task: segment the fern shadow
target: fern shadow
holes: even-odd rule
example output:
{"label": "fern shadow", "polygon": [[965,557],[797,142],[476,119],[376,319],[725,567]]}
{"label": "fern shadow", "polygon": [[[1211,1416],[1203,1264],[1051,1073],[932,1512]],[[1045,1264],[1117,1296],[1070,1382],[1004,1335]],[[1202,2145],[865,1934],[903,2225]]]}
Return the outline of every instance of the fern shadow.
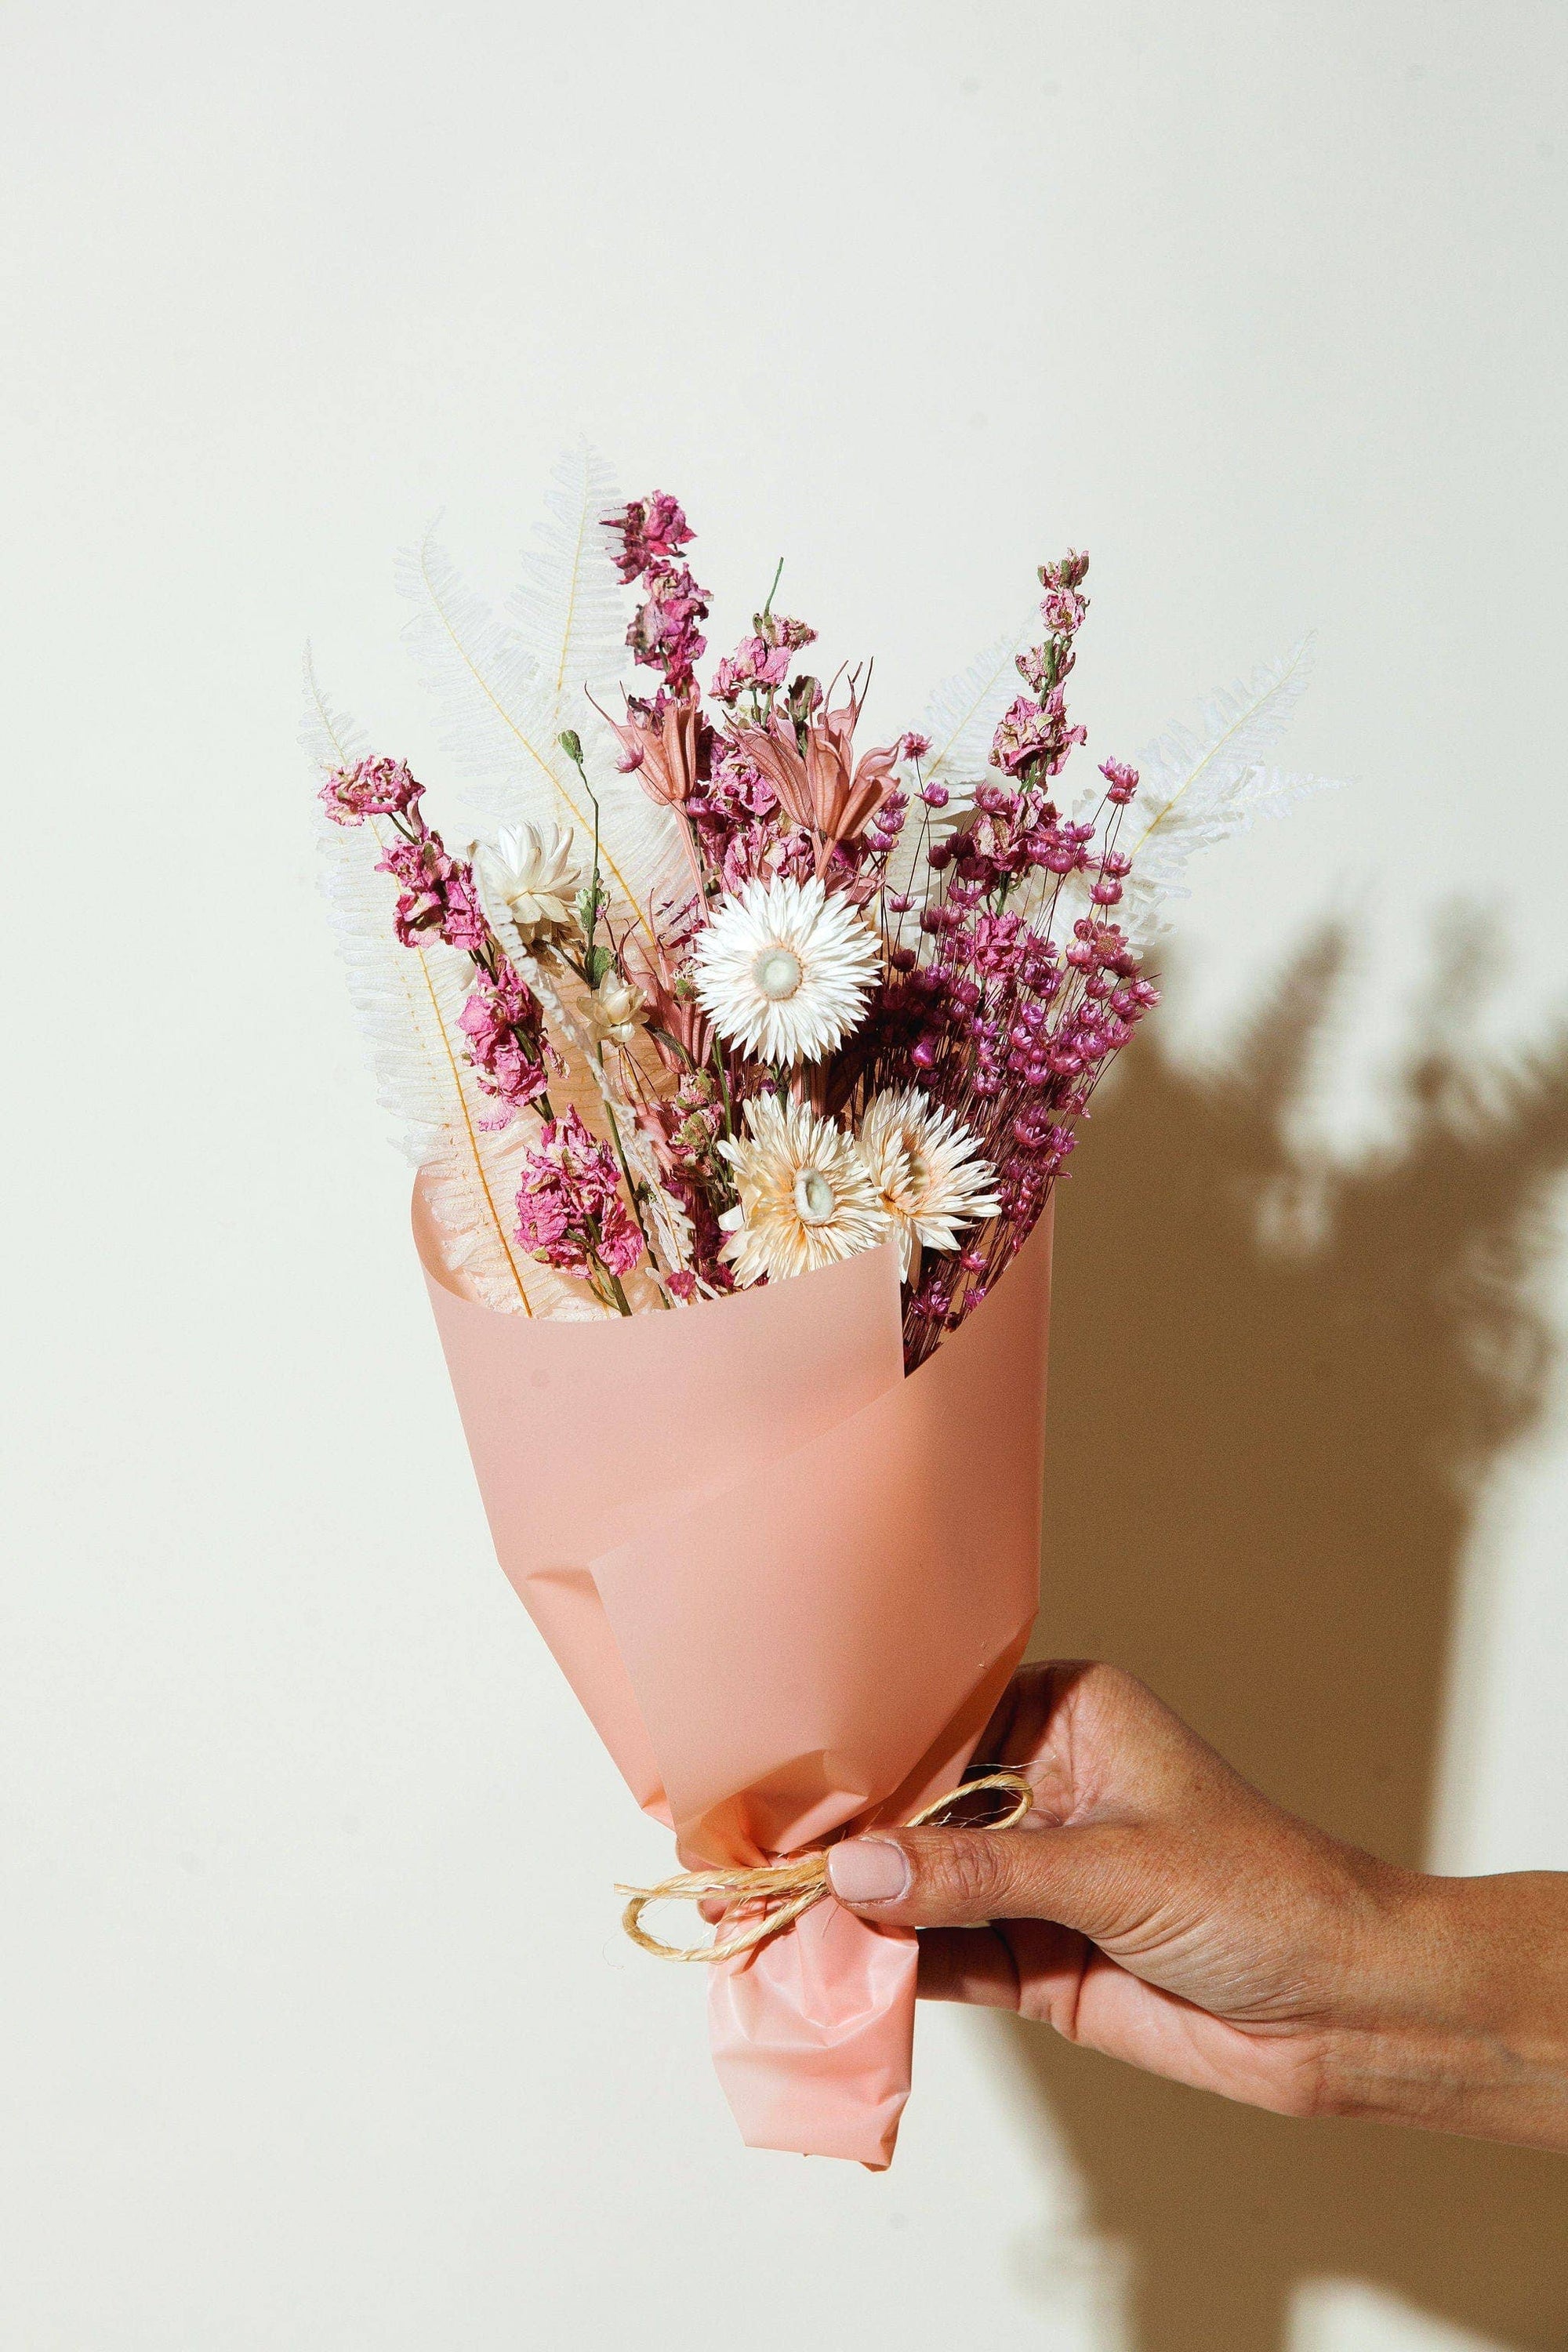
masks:
{"label": "fern shadow", "polygon": [[[1233,1076],[1195,1084],[1142,1047],[1085,1137],[1059,1214],[1043,1602],[1036,1654],[1105,1656],[1135,1670],[1258,1783],[1292,1808],[1378,1853],[1415,1865],[1424,1861],[1458,1577],[1484,1472],[1537,1419],[1552,1360],[1551,1338],[1525,1299],[1536,1202],[1568,1160],[1568,1040],[1523,1084],[1482,1097],[1449,1023],[1483,956],[1475,938],[1457,939],[1414,1080],[1410,1133],[1398,1157],[1338,1179],[1313,1239],[1287,1239],[1302,1222],[1279,1132],[1342,952],[1331,940],[1302,961]],[[999,2018],[1006,2077],[1064,2134],[1087,2183],[1094,2223],[1131,2256],[1139,2352],[1284,2352],[1294,2286],[1315,2276],[1357,2278],[1526,2352],[1568,2347],[1568,2164],[1544,2154],[1351,2123],[1290,2123],[1170,2085]]]}

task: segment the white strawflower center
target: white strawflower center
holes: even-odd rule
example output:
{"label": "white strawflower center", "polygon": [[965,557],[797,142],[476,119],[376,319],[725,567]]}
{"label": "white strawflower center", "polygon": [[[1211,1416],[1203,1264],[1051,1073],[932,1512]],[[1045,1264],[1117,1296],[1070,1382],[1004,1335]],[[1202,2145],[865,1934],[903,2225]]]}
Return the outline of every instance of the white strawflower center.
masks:
{"label": "white strawflower center", "polygon": [[796,1174],[794,1188],[795,1203],[801,1222],[807,1226],[820,1226],[833,1219],[837,1204],[835,1190],[827,1177],[816,1169],[803,1169]]}
{"label": "white strawflower center", "polygon": [[875,1180],[851,1135],[803,1103],[781,1103],[772,1093],[752,1097],[744,1104],[744,1135],[720,1142],[719,1151],[734,1171],[740,1201],[724,1220],[728,1235],[721,1252],[742,1287],[799,1275],[842,1260],[880,1243],[890,1231],[890,1216],[879,1196]]}
{"label": "white strawflower center", "polygon": [[799,959],[789,948],[773,945],[759,956],[753,967],[753,975],[759,992],[773,1003],[786,1001],[798,992],[803,978],[803,968]]}

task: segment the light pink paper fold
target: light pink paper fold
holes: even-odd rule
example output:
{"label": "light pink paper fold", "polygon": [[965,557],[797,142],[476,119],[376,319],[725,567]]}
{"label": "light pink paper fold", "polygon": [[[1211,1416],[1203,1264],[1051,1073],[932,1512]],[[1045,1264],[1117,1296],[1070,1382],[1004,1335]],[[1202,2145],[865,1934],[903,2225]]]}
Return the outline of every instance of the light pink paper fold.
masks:
{"label": "light pink paper fold", "polygon": [[[911,1378],[903,1377],[898,1262],[889,1245],[811,1276],[682,1310],[577,1325],[497,1313],[462,1296],[418,1183],[414,1232],[498,1556],[641,1806],[674,1828],[683,1863],[758,1863],[879,1819],[900,1821],[955,1785],[1027,1638],[1037,1607],[1050,1264],[1050,1212],[987,1301]],[[714,2063],[748,2144],[888,2164],[910,2082],[916,1951],[912,1934],[871,1927],[827,1899],[747,1958],[710,1970]]]}

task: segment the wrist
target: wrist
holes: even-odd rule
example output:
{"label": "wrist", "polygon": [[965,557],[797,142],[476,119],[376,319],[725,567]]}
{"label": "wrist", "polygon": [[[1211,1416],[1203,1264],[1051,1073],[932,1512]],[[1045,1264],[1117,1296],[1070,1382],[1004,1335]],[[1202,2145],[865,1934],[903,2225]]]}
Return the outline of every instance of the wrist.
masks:
{"label": "wrist", "polygon": [[1358,1905],[1357,1964],[1348,1972],[1349,1996],[1326,2041],[1323,2105],[1331,2111],[1568,2150],[1568,1874],[1537,1873],[1480,1878],[1443,1878],[1381,1867]]}

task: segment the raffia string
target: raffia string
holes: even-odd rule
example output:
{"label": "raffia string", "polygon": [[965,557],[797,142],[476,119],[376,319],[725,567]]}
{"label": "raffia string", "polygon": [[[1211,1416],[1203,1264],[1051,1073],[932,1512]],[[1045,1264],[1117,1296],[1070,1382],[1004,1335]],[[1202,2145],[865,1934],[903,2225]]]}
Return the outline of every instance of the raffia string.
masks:
{"label": "raffia string", "polygon": [[[740,1956],[788,1927],[828,1893],[826,1851],[817,1849],[773,1864],[754,1867],[723,1866],[676,1874],[647,1889],[618,1885],[616,1891],[630,1897],[621,1919],[624,1931],[641,1948],[664,1959],[710,1964]],[[684,1948],[659,1940],[644,1930],[640,1921],[647,1907],[666,1901],[700,1902],[721,1897],[731,1909],[758,1911],[750,1923],[710,1944]],[[1013,1801],[1002,1817],[975,1826],[1010,1830],[1022,1822],[1035,1801],[1031,1783],[1021,1774],[999,1769],[967,1781],[914,1814],[905,1827],[931,1825],[960,1801],[989,1790],[1008,1795]]]}

